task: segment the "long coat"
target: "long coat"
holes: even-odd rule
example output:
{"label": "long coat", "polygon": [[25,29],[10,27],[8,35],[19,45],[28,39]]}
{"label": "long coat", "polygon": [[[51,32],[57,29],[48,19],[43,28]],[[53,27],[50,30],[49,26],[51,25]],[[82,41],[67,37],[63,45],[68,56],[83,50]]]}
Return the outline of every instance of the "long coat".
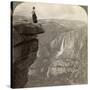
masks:
{"label": "long coat", "polygon": [[37,23],[37,17],[35,12],[33,10],[32,15],[33,23]]}

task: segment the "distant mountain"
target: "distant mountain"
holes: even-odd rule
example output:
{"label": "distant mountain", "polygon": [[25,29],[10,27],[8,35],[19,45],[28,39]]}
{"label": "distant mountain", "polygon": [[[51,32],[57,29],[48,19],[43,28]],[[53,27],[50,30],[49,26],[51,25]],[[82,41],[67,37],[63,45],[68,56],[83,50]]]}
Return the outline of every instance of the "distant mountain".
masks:
{"label": "distant mountain", "polygon": [[14,16],[13,17],[13,21],[12,19],[13,23],[13,24],[20,23],[32,23],[32,19],[29,17],[22,16],[16,15]]}

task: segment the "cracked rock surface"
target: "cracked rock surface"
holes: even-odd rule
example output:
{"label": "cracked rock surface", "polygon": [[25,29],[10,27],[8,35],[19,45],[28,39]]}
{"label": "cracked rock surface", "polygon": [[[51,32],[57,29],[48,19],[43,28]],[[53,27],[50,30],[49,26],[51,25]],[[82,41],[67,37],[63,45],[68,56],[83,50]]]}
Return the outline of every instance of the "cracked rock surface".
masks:
{"label": "cracked rock surface", "polygon": [[40,24],[28,23],[27,21],[15,22],[15,21],[14,19],[13,26],[13,30],[12,28],[13,32],[12,30],[13,35],[12,46],[13,54],[12,69],[12,88],[23,88],[26,84],[28,80],[28,70],[31,65],[35,62],[37,54],[38,48],[38,43],[37,34],[40,34],[44,32]]}

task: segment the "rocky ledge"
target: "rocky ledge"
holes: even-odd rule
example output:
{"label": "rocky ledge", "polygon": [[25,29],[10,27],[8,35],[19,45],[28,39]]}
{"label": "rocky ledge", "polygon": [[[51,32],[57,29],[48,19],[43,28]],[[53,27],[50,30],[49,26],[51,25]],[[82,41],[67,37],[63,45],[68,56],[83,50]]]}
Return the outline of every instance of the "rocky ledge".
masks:
{"label": "rocky ledge", "polygon": [[13,37],[12,42],[12,51],[13,55],[12,66],[12,73],[11,71],[12,79],[11,77],[12,85],[11,84],[12,88],[23,88],[27,82],[28,80],[28,69],[34,62],[36,58],[38,47],[38,42],[37,35],[43,33],[44,33],[44,31],[41,25],[41,24],[28,23],[27,21],[23,21],[21,22],[17,22],[13,23],[12,34],[13,34],[12,37],[13,35],[12,39]]}

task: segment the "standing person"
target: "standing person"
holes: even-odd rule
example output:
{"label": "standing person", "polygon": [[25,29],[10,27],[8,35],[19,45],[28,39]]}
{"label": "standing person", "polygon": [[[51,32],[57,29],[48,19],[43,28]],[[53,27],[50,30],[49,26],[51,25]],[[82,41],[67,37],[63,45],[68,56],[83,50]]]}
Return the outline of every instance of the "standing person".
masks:
{"label": "standing person", "polygon": [[32,17],[33,23],[37,23],[38,21],[37,22],[37,17],[35,11],[35,7],[31,8],[33,9],[32,13]]}

